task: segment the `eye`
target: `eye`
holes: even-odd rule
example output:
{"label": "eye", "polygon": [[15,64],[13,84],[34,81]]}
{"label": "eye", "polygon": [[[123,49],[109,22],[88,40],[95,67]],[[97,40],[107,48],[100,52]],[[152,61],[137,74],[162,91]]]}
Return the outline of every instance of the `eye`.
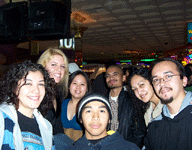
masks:
{"label": "eye", "polygon": [[25,85],[32,85],[32,83],[28,82],[26,82]]}
{"label": "eye", "polygon": [[81,85],[84,86],[86,85],[82,83]]}
{"label": "eye", "polygon": [[110,75],[105,75],[105,78],[109,78]]}
{"label": "eye", "polygon": [[115,76],[116,76],[119,74],[117,73],[112,74]]}
{"label": "eye", "polygon": [[154,79],[153,80],[153,81],[151,82],[156,83],[160,80],[156,78]]}
{"label": "eye", "polygon": [[44,83],[40,83],[39,86],[45,86],[45,84]]}
{"label": "eye", "polygon": [[56,64],[51,64],[51,66],[56,66]]}
{"label": "eye", "polygon": [[100,110],[101,113],[105,113],[107,111],[103,110]]}
{"label": "eye", "polygon": [[91,113],[91,110],[86,110],[85,113]]}
{"label": "eye", "polygon": [[65,69],[65,66],[61,66],[61,68]]}
{"label": "eye", "polygon": [[140,84],[139,85],[140,88],[144,87],[144,83]]}
{"label": "eye", "polygon": [[165,79],[169,79],[172,78],[173,75],[167,75],[166,74]]}

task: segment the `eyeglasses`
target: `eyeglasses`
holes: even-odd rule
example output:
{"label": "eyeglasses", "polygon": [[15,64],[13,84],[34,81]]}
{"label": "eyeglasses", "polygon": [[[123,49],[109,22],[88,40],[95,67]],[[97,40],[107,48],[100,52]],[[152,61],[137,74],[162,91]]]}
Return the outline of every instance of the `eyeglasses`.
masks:
{"label": "eyeglasses", "polygon": [[166,75],[162,78],[156,78],[156,77],[152,79],[152,83],[155,87],[156,86],[161,82],[161,79],[163,79],[163,81],[168,82],[172,79],[173,76],[181,76],[179,75]]}

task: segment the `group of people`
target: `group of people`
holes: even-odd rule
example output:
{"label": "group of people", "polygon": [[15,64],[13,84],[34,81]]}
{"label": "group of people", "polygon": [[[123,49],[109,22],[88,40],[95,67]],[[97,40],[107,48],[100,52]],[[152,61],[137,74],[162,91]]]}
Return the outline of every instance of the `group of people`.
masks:
{"label": "group of people", "polygon": [[[151,70],[143,68],[138,69],[134,68],[127,76],[120,66],[113,64],[107,67],[106,71],[102,76],[102,81],[96,79],[91,83],[86,73],[79,69],[69,73],[69,64],[66,55],[59,49],[50,48],[42,54],[36,63],[29,60],[19,63],[14,63],[1,78],[0,83],[0,148],[4,150],[11,149],[21,150],[22,149],[54,150],[63,149],[122,149],[135,150],[139,149],[148,150],[168,150],[176,149],[178,150],[191,149],[191,126],[192,93],[183,89],[187,84],[187,79],[184,67],[178,62],[174,60],[166,58],[160,59],[154,62]],[[129,87],[124,89],[125,84]],[[100,90],[105,86],[105,90]]]}

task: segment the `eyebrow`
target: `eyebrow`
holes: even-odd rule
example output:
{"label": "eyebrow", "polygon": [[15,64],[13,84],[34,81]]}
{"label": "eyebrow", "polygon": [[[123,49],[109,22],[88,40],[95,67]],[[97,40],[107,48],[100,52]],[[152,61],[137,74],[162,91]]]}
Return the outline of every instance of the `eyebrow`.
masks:
{"label": "eyebrow", "polygon": [[[34,81],[31,79],[25,79],[25,81]],[[44,80],[40,80],[39,82],[46,82]]]}
{"label": "eyebrow", "polygon": [[[173,75],[173,72],[171,71],[167,71],[162,74],[165,74],[172,73]],[[157,76],[153,76],[152,79],[158,76],[156,75]]]}
{"label": "eyebrow", "polygon": [[[86,106],[82,109],[85,109],[92,108],[92,106]],[[99,106],[99,108],[106,108],[106,106]]]}

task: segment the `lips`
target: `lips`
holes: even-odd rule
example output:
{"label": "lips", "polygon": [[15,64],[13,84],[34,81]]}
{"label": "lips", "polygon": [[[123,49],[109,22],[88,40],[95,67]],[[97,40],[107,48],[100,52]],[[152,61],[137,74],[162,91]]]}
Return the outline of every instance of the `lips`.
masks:
{"label": "lips", "polygon": [[39,96],[28,96],[28,98],[34,101],[39,101]]}
{"label": "lips", "polygon": [[159,93],[162,93],[163,94],[172,90],[173,89],[168,87],[164,87],[160,89]]}
{"label": "lips", "polygon": [[75,91],[76,94],[80,94],[81,92],[78,90]]}
{"label": "lips", "polygon": [[142,98],[143,99],[146,95],[147,94],[143,94],[139,96]]}
{"label": "lips", "polygon": [[94,129],[96,129],[100,128],[100,125],[92,125],[90,126]]}

